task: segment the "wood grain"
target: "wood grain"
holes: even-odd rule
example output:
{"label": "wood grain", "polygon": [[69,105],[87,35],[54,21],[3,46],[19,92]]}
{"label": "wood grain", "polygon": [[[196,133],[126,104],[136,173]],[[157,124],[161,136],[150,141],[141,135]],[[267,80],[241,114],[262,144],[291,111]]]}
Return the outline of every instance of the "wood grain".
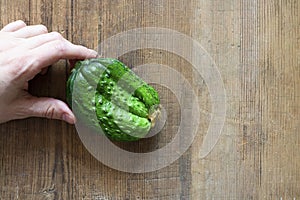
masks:
{"label": "wood grain", "polygon": [[[258,0],[247,1],[239,0],[197,0],[187,1],[165,0],[142,1],[136,0],[92,0],[88,1],[74,0],[28,0],[24,1],[0,1],[0,26],[21,18],[29,25],[42,23],[48,27],[49,31],[57,31],[74,43],[97,49],[99,43],[116,34],[133,28],[153,26],[174,29],[190,36],[201,44],[215,61],[225,84],[227,96],[227,113],[225,126],[219,141],[211,153],[205,159],[199,159],[199,150],[210,121],[211,101],[207,87],[202,77],[194,74],[190,64],[182,58],[167,52],[151,49],[140,50],[123,55],[119,58],[131,67],[146,63],[158,63],[171,66],[183,74],[196,88],[199,99],[201,120],[197,136],[191,148],[176,162],[165,168],[151,173],[139,174],[124,173],[109,168],[92,157],[80,140],[74,127],[60,121],[34,118],[10,122],[0,125],[0,199],[285,199],[300,199],[300,124],[300,64],[299,1],[285,0],[262,1]],[[47,75],[37,77],[29,83],[31,93],[38,96],[49,96],[65,100],[65,83],[70,70],[66,61],[61,61],[51,67]],[[151,151],[167,144],[172,137],[180,116],[174,95],[165,88],[159,87],[168,108],[174,112],[164,133],[146,142],[138,142],[133,145],[120,145],[122,148],[137,152]]]}

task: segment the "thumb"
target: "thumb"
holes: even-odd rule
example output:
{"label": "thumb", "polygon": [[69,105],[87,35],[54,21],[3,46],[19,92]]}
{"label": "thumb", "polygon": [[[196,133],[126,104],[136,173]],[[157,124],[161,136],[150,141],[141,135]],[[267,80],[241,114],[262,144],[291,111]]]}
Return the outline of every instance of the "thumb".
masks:
{"label": "thumb", "polygon": [[28,117],[32,116],[36,117],[40,117],[52,119],[57,119],[65,121],[71,124],[74,124],[76,120],[74,115],[67,105],[63,102],[59,100],[52,98],[36,97],[32,97],[27,99],[23,102],[23,106],[26,106],[27,113]]}

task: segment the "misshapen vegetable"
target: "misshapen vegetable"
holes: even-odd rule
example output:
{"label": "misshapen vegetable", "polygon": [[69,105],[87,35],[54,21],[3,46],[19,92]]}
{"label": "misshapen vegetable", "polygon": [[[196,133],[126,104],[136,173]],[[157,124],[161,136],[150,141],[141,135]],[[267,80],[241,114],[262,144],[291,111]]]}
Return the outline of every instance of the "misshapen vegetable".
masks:
{"label": "misshapen vegetable", "polygon": [[[149,131],[154,124],[159,112],[159,107],[160,101],[159,96],[156,90],[141,79],[126,66],[121,62],[115,59],[107,58],[96,58],[77,62],[67,82],[67,100],[70,105],[75,106],[80,113],[80,120],[84,121],[86,126],[97,127],[99,124],[104,134],[111,139],[117,141],[134,141],[144,137]],[[72,98],[76,92],[76,100]],[[97,117],[94,117],[95,113]]]}

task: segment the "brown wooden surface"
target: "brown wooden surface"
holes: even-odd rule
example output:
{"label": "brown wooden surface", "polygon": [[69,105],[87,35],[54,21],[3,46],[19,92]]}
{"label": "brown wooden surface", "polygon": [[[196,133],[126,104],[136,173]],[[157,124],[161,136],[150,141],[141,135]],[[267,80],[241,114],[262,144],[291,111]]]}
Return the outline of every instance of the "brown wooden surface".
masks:
{"label": "brown wooden surface", "polygon": [[[50,30],[59,32],[72,42],[96,48],[100,42],[117,33],[137,27],[156,26],[174,29],[193,37],[205,48],[215,61],[223,78],[227,94],[227,115],[225,124],[220,140],[209,156],[199,160],[198,152],[209,123],[211,104],[207,88],[201,77],[198,77],[201,114],[199,133],[191,148],[177,161],[168,167],[155,172],[143,174],[131,174],[116,171],[105,166],[92,157],[82,144],[74,127],[59,121],[33,118],[0,125],[0,199],[282,199],[300,199],[300,51],[300,32],[299,1],[285,0],[264,1],[260,0],[194,0],[190,1],[168,0],[139,1],[135,0],[91,0],[87,1],[75,0],[40,0],[8,1],[0,0],[0,27],[14,20],[21,19],[30,24],[43,23]],[[41,96],[50,96],[65,100],[65,83],[69,69],[66,61],[61,61],[52,67],[46,76],[39,76],[31,82],[31,93]],[[183,59],[166,52],[143,50],[124,55],[121,59],[130,66],[150,62],[162,63],[174,67],[192,81],[190,66]],[[130,150],[141,152],[164,145],[170,141],[167,137],[159,136],[149,144],[138,143]],[[161,88],[171,110],[176,108],[175,100],[171,93]],[[166,135],[177,125],[172,121]]]}

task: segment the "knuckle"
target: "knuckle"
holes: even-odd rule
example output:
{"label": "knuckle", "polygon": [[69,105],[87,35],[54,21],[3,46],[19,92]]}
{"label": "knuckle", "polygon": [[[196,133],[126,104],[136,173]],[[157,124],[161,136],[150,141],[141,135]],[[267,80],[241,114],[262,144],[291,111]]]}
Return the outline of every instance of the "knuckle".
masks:
{"label": "knuckle", "polygon": [[54,119],[55,115],[55,107],[53,105],[49,105],[46,109],[44,115],[45,118]]}
{"label": "knuckle", "polygon": [[56,32],[51,32],[52,37],[56,40],[63,40],[63,37],[60,33]]}
{"label": "knuckle", "polygon": [[58,40],[54,42],[54,47],[55,51],[57,51],[60,55],[64,53],[65,52],[67,47],[66,48],[66,44],[62,41]]}
{"label": "knuckle", "polygon": [[26,67],[27,65],[28,70],[29,68],[32,75],[33,74],[35,75],[39,73],[40,71],[40,69],[39,69],[41,65],[42,61],[41,62],[41,58],[37,57],[28,61]]}
{"label": "knuckle", "polygon": [[22,20],[18,20],[15,22],[23,25],[26,25],[26,23]]}
{"label": "knuckle", "polygon": [[47,27],[43,25],[39,25],[39,29],[40,29],[42,33],[48,33],[48,31]]}

